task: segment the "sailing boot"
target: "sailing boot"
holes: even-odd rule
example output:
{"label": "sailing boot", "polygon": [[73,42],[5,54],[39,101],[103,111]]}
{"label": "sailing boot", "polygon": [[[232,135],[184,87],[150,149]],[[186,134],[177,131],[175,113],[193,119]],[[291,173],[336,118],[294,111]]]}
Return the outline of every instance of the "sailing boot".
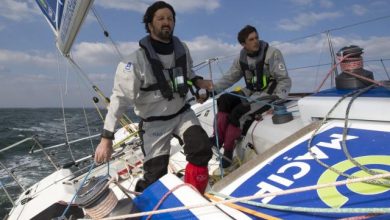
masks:
{"label": "sailing boot", "polygon": [[189,162],[188,162],[187,166],[186,166],[184,178],[184,182],[192,185],[203,195],[205,191],[208,183],[208,177],[209,179],[208,172],[208,167],[206,166],[198,166]]}
{"label": "sailing boot", "polygon": [[137,183],[136,182],[135,191],[138,192],[142,192],[150,185],[156,181],[167,173],[167,168],[169,161],[169,155],[162,155],[154,158],[150,159],[144,163],[143,168],[144,170],[144,174],[143,178],[139,179]]}

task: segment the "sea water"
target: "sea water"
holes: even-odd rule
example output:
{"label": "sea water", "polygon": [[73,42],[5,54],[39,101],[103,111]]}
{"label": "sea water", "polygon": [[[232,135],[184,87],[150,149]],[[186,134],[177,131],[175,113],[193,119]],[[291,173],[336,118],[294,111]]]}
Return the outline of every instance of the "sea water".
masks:
{"label": "sea water", "polygon": [[[101,133],[103,126],[103,122],[96,109],[68,108],[63,110],[59,108],[20,108],[16,109],[10,108],[0,108],[0,150],[26,138],[34,136],[41,143],[43,147],[48,147],[63,143],[70,142],[85,137]],[[37,150],[39,146],[34,146],[34,141],[28,141],[0,154],[0,162],[4,164],[8,170],[14,174],[19,182],[26,188],[48,175],[55,170],[49,161],[42,152],[28,153],[32,147]],[[72,155],[76,159],[91,155],[99,141],[99,136],[93,139],[81,141],[73,144],[69,144],[72,154],[71,154],[68,146],[63,146],[46,151],[50,154],[55,163],[59,165],[72,161]],[[16,200],[21,192],[20,188],[7,173],[7,172],[0,167],[0,184],[4,185],[12,198]],[[4,189],[0,186],[0,220],[12,209],[12,204],[8,199]],[[128,116],[135,121],[137,120],[132,111],[130,109]],[[102,113],[103,117],[106,113],[104,110]]]}

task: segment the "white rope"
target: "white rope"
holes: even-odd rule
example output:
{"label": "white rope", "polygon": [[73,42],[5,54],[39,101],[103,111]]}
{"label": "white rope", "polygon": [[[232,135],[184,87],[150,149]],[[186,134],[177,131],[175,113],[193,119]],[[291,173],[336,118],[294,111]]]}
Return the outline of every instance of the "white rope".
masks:
{"label": "white rope", "polygon": [[238,202],[251,200],[263,198],[267,197],[284,195],[302,192],[324,188],[332,187],[354,183],[372,180],[377,179],[390,177],[390,172],[387,173],[364,177],[353,179],[348,179],[346,180],[323,184],[296,188],[292,189],[257,195],[248,196],[232,199],[215,202],[204,203],[200,204],[170,208],[154,211],[150,211],[138,213],[124,215],[118,216],[113,217],[103,218],[103,220],[111,220],[127,218],[133,218],[143,216],[159,214],[165,213],[185,210],[204,207],[230,203],[234,203]]}
{"label": "white rope", "polygon": [[60,93],[61,103],[63,119],[64,126],[64,130],[66,141],[70,154],[71,157],[74,162],[75,160],[75,158],[72,151],[71,147],[70,147],[68,134],[67,127],[65,111],[64,105],[64,101],[63,94],[62,95],[63,90],[61,82],[60,65],[59,56],[59,52],[58,50],[57,57],[57,67],[58,75],[59,85]]}

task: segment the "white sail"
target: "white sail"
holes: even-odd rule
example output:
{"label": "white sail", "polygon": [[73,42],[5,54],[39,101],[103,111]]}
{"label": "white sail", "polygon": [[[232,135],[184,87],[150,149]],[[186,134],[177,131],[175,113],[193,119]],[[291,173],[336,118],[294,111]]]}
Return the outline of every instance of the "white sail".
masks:
{"label": "white sail", "polygon": [[94,0],[56,0],[58,1],[50,0],[36,0],[36,1],[47,20],[54,32],[56,37],[56,43],[58,48],[64,56],[68,55],[71,48],[75,39],[84,20]]}

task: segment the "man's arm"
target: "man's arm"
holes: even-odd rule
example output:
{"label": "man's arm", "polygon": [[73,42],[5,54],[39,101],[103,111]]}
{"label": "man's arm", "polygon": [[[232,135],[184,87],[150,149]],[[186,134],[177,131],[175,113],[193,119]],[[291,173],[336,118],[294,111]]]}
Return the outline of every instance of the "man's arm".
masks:
{"label": "man's arm", "polygon": [[273,48],[270,50],[271,54],[268,61],[269,65],[269,71],[272,77],[276,80],[277,84],[277,85],[273,93],[282,99],[286,98],[291,88],[291,79],[288,75],[288,74],[284,60],[282,54],[279,49]]}
{"label": "man's arm", "polygon": [[113,150],[112,145],[113,145],[112,141],[114,138],[114,131],[116,126],[119,119],[123,114],[129,107],[133,102],[138,92],[140,81],[135,73],[133,64],[129,62],[130,63],[124,63],[119,63],[116,71],[114,83],[113,92],[110,98],[110,103],[108,107],[108,111],[105,119],[104,128],[103,132],[101,136],[101,140],[96,149],[95,154],[95,160],[97,163],[106,162],[110,160]]}
{"label": "man's arm", "polygon": [[225,73],[222,76],[218,81],[214,83],[214,89],[218,92],[220,92],[232,86],[237,82],[243,77],[243,74],[240,65],[239,61],[239,57],[233,61],[233,62],[229,70]]}

